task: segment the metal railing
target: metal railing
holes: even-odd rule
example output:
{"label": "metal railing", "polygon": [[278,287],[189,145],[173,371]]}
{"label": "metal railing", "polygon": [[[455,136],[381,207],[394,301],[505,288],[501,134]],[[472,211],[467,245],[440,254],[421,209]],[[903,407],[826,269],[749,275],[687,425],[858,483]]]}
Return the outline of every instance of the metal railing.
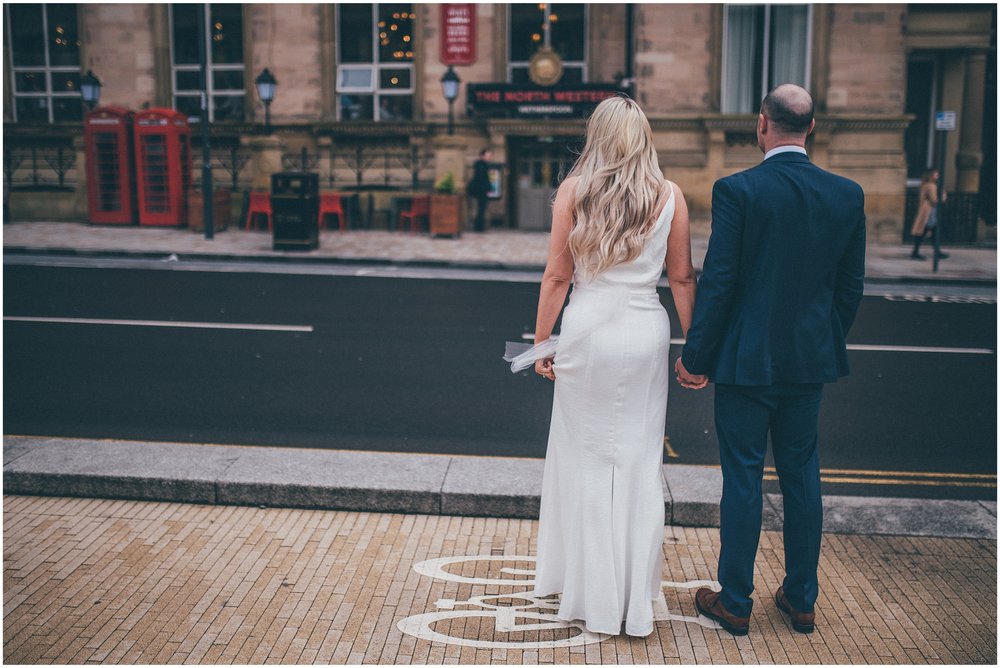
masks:
{"label": "metal railing", "polygon": [[379,188],[428,189],[432,186],[434,177],[434,154],[417,147],[406,144],[386,143],[366,141],[353,144],[327,147],[311,152],[305,147],[282,156],[283,169],[298,171],[319,171],[322,185],[329,189],[340,188],[369,189]]}
{"label": "metal railing", "polygon": [[4,162],[4,178],[7,189],[48,188],[73,189],[77,181],[75,152],[69,140],[65,144],[48,142],[24,142],[7,140],[4,144],[3,158]]}
{"label": "metal railing", "polygon": [[[940,226],[940,242],[945,243],[973,243],[977,242],[978,221],[980,217],[980,196],[976,193],[952,193],[947,194],[947,200],[938,206],[938,218]],[[902,242],[909,243],[913,241],[910,230],[919,208],[919,188],[907,188]]]}
{"label": "metal railing", "polygon": [[[232,190],[246,190],[250,188],[251,176],[244,169],[250,161],[250,150],[237,142],[211,143],[212,183],[214,188],[228,188]],[[193,144],[191,161],[195,176],[194,181],[195,188],[201,189],[201,147]]]}

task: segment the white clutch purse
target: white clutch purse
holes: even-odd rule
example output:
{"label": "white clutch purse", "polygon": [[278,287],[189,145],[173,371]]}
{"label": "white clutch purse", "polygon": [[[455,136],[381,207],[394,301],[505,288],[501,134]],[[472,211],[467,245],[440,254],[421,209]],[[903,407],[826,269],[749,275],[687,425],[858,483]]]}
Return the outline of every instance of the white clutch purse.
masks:
{"label": "white clutch purse", "polygon": [[503,359],[511,363],[511,373],[517,373],[531,366],[538,360],[556,356],[558,341],[559,336],[553,336],[548,339],[536,345],[518,342],[506,342]]}

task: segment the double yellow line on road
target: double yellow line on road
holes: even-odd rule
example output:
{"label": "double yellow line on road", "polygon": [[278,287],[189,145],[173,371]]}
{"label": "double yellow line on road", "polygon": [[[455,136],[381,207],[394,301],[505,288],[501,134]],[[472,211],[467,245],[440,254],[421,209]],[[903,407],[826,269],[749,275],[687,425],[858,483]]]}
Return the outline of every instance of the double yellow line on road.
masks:
{"label": "double yellow line on road", "polygon": [[[887,471],[848,469],[821,469],[821,481],[833,484],[903,485],[912,486],[964,487],[997,488],[997,474],[989,474],[926,472]],[[774,467],[765,467],[764,480],[779,480]]]}

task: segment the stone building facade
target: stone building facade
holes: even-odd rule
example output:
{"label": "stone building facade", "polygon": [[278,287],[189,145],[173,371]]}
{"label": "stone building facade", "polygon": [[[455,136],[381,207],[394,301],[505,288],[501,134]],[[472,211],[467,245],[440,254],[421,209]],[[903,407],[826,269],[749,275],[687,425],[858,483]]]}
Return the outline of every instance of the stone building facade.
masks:
{"label": "stone building facade", "polygon": [[[977,198],[975,217],[995,218],[995,5],[817,4],[813,5],[605,4],[473,4],[475,61],[452,68],[461,80],[449,135],[449,105],[443,94],[442,40],[449,34],[441,4],[350,5],[309,4],[182,5],[77,4],[74,24],[36,4],[45,34],[31,32],[29,10],[5,5],[4,94],[5,187],[20,217],[86,219],[80,114],[67,99],[75,84],[51,63],[75,61],[77,72],[93,71],[103,83],[101,105],[190,108],[198,99],[192,84],[191,44],[199,38],[196,12],[206,12],[213,105],[211,128],[215,182],[239,192],[266,186],[271,171],[302,167],[319,173],[323,189],[368,194],[368,213],[387,207],[392,195],[423,191],[450,172],[461,190],[480,149],[490,148],[503,180],[488,213],[497,225],[544,230],[553,188],[571,163],[584,131],[586,111],[525,112],[525,105],[488,110],[469,98],[470,85],[531,90],[529,55],[547,43],[559,57],[564,73],[552,90],[626,90],[640,102],[651,122],[664,174],[682,186],[696,220],[707,221],[713,180],[759,162],[753,136],[759,99],[769,86],[791,79],[808,86],[817,101],[817,127],[807,146],[815,163],[859,181],[865,191],[871,238],[887,241],[903,237],[908,198],[922,170],[939,162],[940,145],[931,125],[936,111],[956,110],[958,127],[948,135],[945,171],[947,190]],[[262,126],[264,111],[253,80],[266,67],[278,80],[269,133]],[[58,189],[51,169],[27,157],[32,145],[70,155]],[[30,198],[41,186],[50,187],[52,197]],[[74,33],[76,46],[66,55],[66,35]],[[382,224],[370,215],[365,224]]]}

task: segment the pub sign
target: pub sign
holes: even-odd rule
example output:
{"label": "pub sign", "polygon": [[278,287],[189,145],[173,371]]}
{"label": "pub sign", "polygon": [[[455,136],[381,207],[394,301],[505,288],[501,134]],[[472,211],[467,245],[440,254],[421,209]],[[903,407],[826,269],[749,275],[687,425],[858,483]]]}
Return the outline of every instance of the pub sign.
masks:
{"label": "pub sign", "polygon": [[613,84],[603,84],[599,83],[545,86],[498,83],[471,84],[467,84],[467,103],[469,115],[477,115],[491,117],[543,117],[582,118],[588,116],[599,103],[605,99],[627,91]]}
{"label": "pub sign", "polygon": [[441,4],[442,38],[440,42],[440,59],[443,65],[470,65],[476,61],[476,5],[472,3],[457,4],[453,3]]}

